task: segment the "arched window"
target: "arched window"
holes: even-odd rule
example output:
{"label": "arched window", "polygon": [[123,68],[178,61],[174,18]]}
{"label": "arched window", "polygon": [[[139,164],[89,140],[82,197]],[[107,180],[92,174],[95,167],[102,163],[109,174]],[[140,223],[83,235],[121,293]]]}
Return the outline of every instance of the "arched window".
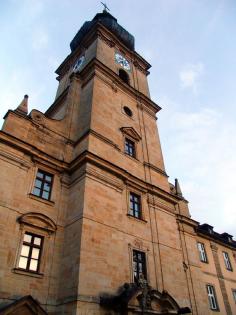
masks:
{"label": "arched window", "polygon": [[125,70],[121,69],[119,69],[119,76],[125,83],[129,84],[129,76]]}

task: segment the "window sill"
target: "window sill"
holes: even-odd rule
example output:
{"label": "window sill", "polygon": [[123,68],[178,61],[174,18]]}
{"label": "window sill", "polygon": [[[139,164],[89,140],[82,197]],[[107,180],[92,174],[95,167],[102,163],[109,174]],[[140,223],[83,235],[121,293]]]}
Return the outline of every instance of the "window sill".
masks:
{"label": "window sill", "polygon": [[43,274],[41,273],[34,272],[28,271],[22,270],[24,269],[15,268],[13,269],[12,270],[13,274],[14,273],[23,275],[31,277],[39,278],[43,278]]}
{"label": "window sill", "polygon": [[136,162],[140,162],[137,158],[137,157],[132,156],[125,152],[124,151],[124,155],[131,159],[132,160]]}
{"label": "window sill", "polygon": [[142,223],[147,223],[147,220],[145,220],[141,218],[134,217],[134,216],[128,213],[127,212],[127,216],[131,219],[133,219]]}
{"label": "window sill", "polygon": [[35,195],[31,193],[27,195],[29,196],[29,198],[33,199],[46,204],[52,206],[56,205],[55,204],[55,202],[53,201],[44,199]]}
{"label": "window sill", "polygon": [[209,264],[209,262],[207,261],[200,260],[201,262],[205,264]]}

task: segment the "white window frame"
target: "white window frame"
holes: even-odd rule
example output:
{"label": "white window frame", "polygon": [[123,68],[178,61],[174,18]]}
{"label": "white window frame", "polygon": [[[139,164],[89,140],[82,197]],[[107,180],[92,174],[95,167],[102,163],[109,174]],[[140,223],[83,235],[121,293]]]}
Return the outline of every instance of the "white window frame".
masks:
{"label": "white window frame", "polygon": [[207,263],[208,261],[205,248],[204,244],[200,242],[198,242],[197,245],[199,252],[201,262],[203,262]]}
{"label": "white window frame", "polygon": [[223,254],[225,265],[227,270],[232,271],[232,266],[230,261],[229,254],[227,252],[223,252]]}
{"label": "white window frame", "polygon": [[206,286],[208,297],[210,308],[212,310],[219,310],[218,304],[216,296],[215,289],[213,285],[207,284]]}

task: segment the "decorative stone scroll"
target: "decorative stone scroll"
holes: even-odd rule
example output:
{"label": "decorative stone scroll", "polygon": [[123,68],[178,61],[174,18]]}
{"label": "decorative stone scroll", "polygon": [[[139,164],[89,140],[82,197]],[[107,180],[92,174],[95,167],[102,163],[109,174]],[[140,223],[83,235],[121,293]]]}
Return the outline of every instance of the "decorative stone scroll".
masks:
{"label": "decorative stone scroll", "polygon": [[100,305],[105,308],[111,309],[120,313],[121,314],[131,314],[132,312],[136,313],[145,314],[155,315],[162,314],[190,314],[191,312],[190,307],[180,307],[173,297],[166,291],[160,292],[157,290],[152,289],[147,280],[141,277],[137,283],[125,283],[120,289],[117,295],[104,295],[100,297]]}

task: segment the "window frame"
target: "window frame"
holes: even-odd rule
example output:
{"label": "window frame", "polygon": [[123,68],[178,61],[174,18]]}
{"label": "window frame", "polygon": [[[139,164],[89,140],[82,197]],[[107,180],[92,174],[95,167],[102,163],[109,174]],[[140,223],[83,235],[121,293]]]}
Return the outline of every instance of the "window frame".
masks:
{"label": "window frame", "polygon": [[[206,288],[207,292],[209,305],[211,310],[215,311],[219,311],[219,305],[217,299],[215,288],[212,284],[206,284]],[[208,291],[212,290],[211,291],[211,292]],[[212,302],[213,300],[213,304]],[[211,290],[208,290],[209,289]]]}
{"label": "window frame", "polygon": [[[147,260],[146,253],[143,251],[138,250],[136,249],[132,249],[132,274],[134,283],[137,283],[140,278],[140,275],[143,274],[144,279],[147,280]],[[140,272],[140,263],[141,262],[142,267],[141,269],[145,272]],[[141,261],[138,260],[138,256],[141,256]],[[137,276],[135,276],[135,273],[137,272]],[[135,270],[137,267],[137,271],[135,271]],[[136,268],[135,267],[135,262],[136,264]],[[136,257],[136,261],[135,259]]]}
{"label": "window frame", "polygon": [[205,244],[201,242],[197,242],[197,246],[199,253],[200,261],[206,263],[208,263],[208,259],[205,247]]}
{"label": "window frame", "polygon": [[[32,190],[32,195],[36,197],[40,198],[47,201],[51,201],[52,191],[54,179],[54,174],[48,172],[40,168],[38,168],[34,179],[34,182]],[[41,182],[41,186],[40,188],[36,186],[36,182],[37,180]],[[43,197],[43,194],[44,192],[49,193],[48,198]],[[44,189],[47,184],[49,186],[49,190],[48,191]],[[39,190],[39,194],[35,193],[35,189],[37,189]],[[47,180],[46,178],[47,176],[51,178],[51,181]],[[39,172],[40,173],[44,176],[42,177],[38,176]]]}
{"label": "window frame", "polygon": [[[23,235],[19,252],[19,255],[17,263],[17,269],[22,271],[36,274],[40,274],[40,271],[42,259],[42,255],[44,244],[44,236],[42,235],[36,234],[30,231],[26,230],[23,233]],[[32,259],[38,261],[37,262],[37,269],[35,270],[31,270],[30,267],[30,263]],[[20,263],[21,257],[26,258],[27,258],[27,261],[26,268],[24,268],[20,267]],[[28,246],[29,248],[29,252],[28,256],[22,255],[23,246]],[[32,257],[33,248],[34,249],[39,249],[38,259],[33,258]],[[24,240],[25,235],[30,235],[31,237],[31,242],[28,242]],[[34,244],[34,240],[35,238],[39,238],[41,240],[40,245]]]}
{"label": "window frame", "polygon": [[[137,219],[141,220],[143,219],[142,212],[142,196],[133,191],[129,191],[129,200],[128,198],[129,206],[128,215]],[[138,206],[138,210],[135,209],[136,206]],[[131,203],[132,205],[133,208],[131,208]],[[138,215],[135,214],[138,213]],[[131,199],[132,196],[132,201]]]}
{"label": "window frame", "polygon": [[[136,142],[132,139],[129,137],[125,136],[124,139],[124,153],[128,156],[132,158],[135,158],[135,160],[137,155],[136,150]],[[126,150],[127,143],[130,144],[134,145],[132,146],[132,150],[133,150],[132,154],[130,154],[129,150]],[[130,147],[127,148],[130,149]]]}
{"label": "window frame", "polygon": [[225,266],[228,271],[233,271],[232,265],[230,259],[228,252],[223,251],[223,253],[222,251],[223,255]]}

